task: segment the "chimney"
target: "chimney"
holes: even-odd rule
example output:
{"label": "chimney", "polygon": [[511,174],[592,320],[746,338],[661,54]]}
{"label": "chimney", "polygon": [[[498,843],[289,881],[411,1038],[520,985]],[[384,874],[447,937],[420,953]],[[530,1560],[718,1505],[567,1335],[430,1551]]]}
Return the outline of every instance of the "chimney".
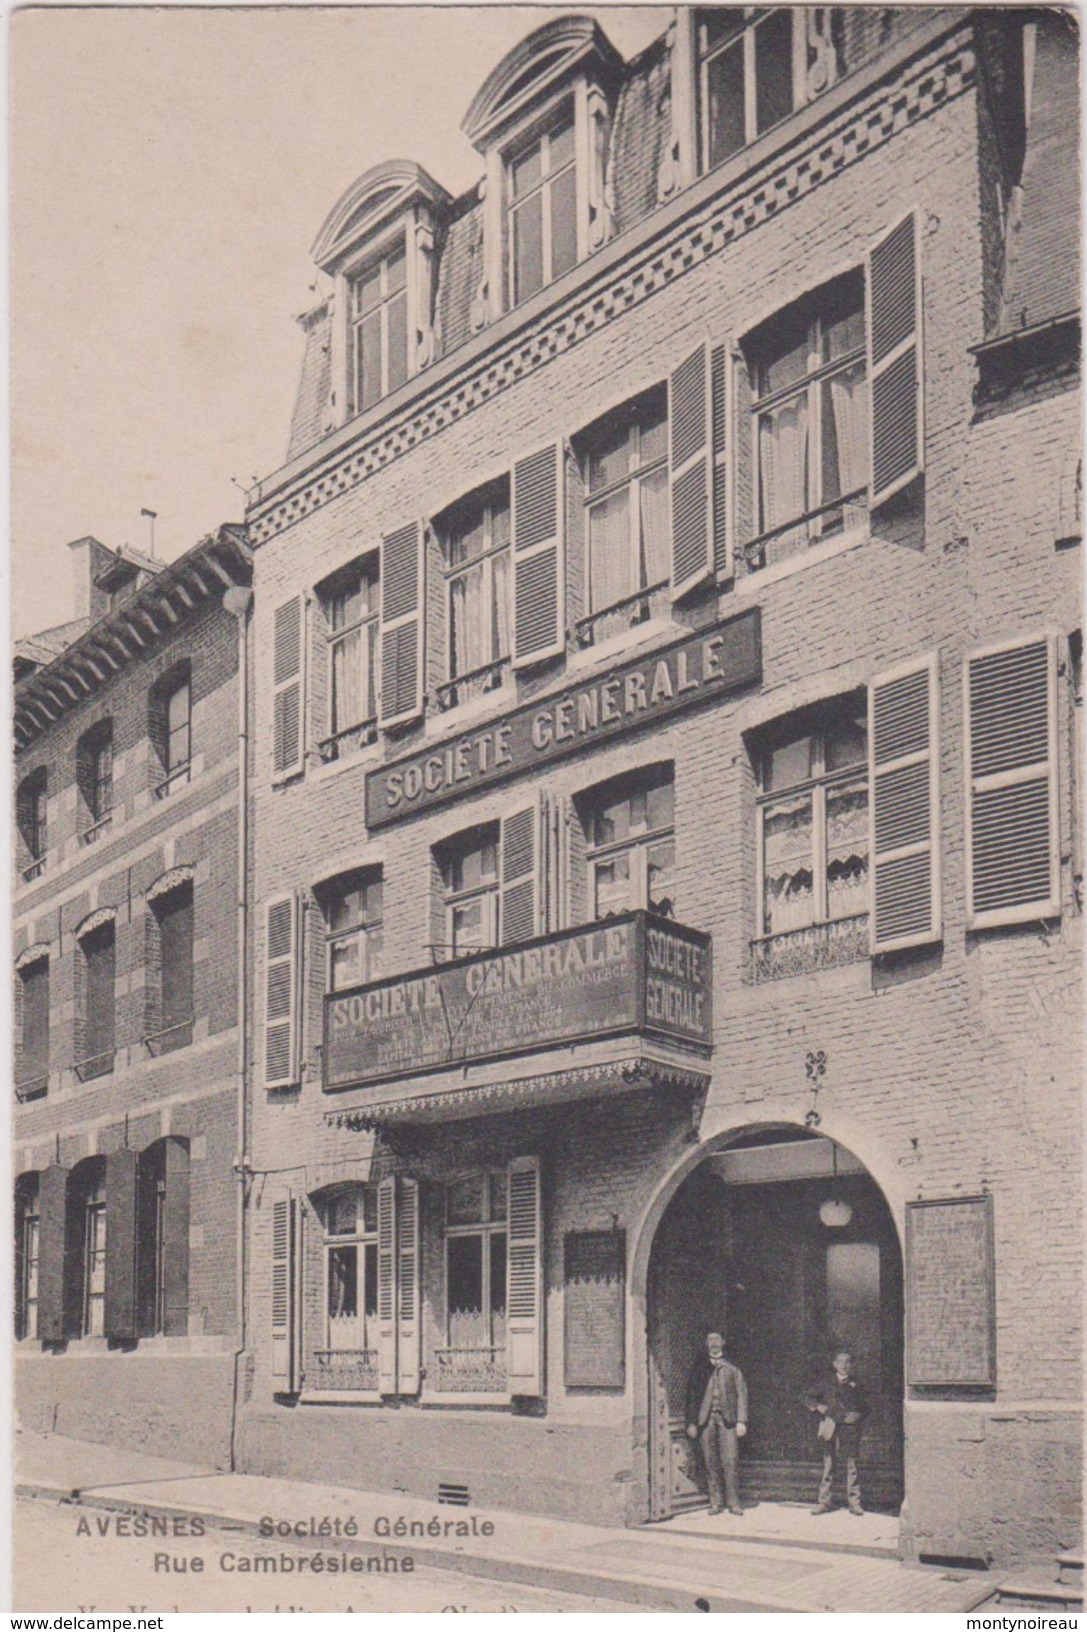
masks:
{"label": "chimney", "polygon": [[111,557],[111,552],[94,537],[89,535],[70,542],[68,547],[72,553],[73,597],[73,617],[77,619],[88,618],[93,623],[107,611],[108,599],[104,592],[97,588],[94,581]]}

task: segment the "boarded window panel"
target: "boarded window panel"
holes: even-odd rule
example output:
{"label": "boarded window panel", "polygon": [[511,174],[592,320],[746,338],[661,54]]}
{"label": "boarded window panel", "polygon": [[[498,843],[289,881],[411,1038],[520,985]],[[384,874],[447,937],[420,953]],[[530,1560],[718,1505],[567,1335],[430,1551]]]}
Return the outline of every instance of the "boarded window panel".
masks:
{"label": "boarded window panel", "polygon": [[625,1383],[625,1231],[614,1230],[566,1234],[564,1245],[564,1375],[567,1388],[623,1388]]}
{"label": "boarded window panel", "polygon": [[672,533],[672,598],[678,598],[713,575],[714,567],[713,520],[711,498],[712,477],[712,416],[711,373],[707,347],[703,344],[687,357],[671,375],[669,387],[670,475]]}
{"label": "boarded window panel", "polygon": [[84,974],[85,988],[84,1061],[94,1062],[104,1070],[111,1069],[115,1040],[115,927],[111,921],[84,937],[80,944],[85,964]]}
{"label": "boarded window panel", "polygon": [[543,1394],[543,1287],[542,1226],[539,1161],[535,1156],[516,1158],[508,1166],[508,1196],[507,1376],[509,1393],[516,1396],[539,1397]]}
{"label": "boarded window panel", "polygon": [[870,943],[873,952],[889,952],[938,939],[941,934],[937,718],[938,714],[937,671],[935,657],[890,670],[872,683],[869,696],[870,788],[872,865]]}
{"label": "boarded window panel", "polygon": [[265,994],[264,1083],[267,1088],[290,1086],[299,1079],[299,1049],[298,1045],[300,992],[298,938],[298,904],[294,895],[284,895],[267,901],[265,925]]}
{"label": "boarded window panel", "polygon": [[969,800],[967,847],[970,922],[976,926],[1056,915],[1060,907],[1057,833],[1055,651],[1051,640],[1043,639],[976,655],[967,660],[967,721]]}
{"label": "boarded window panel", "polygon": [[[156,905],[160,934],[161,974],[161,1028],[172,1034],[175,1029],[183,1030],[193,1018],[193,957],[194,945],[192,884],[186,884],[171,892]],[[182,1040],[168,1037],[166,1042]]]}
{"label": "boarded window panel", "polygon": [[867,296],[868,366],[871,394],[870,434],[871,440],[870,501],[873,508],[891,498],[923,469],[923,413],[921,355],[921,286],[919,242],[916,216],[912,211],[872,244],[868,258]]}
{"label": "boarded window panel", "polygon": [[388,727],[416,718],[423,709],[424,643],[423,611],[425,596],[424,529],[421,522],[412,522],[387,535],[382,542],[381,583],[382,683],[380,713],[381,726]]}
{"label": "boarded window panel", "polygon": [[49,1033],[50,967],[48,958],[42,958],[20,972],[22,992],[19,1080],[24,1084],[40,1081],[49,1075]]}
{"label": "boarded window panel", "polygon": [[565,598],[563,452],[560,445],[551,445],[516,463],[513,474],[512,526],[514,549],[514,667],[537,662],[561,652],[564,642]]}
{"label": "boarded window panel", "polygon": [[273,626],[273,772],[278,776],[294,774],[303,767],[304,628],[305,612],[303,597],[296,596],[276,609]]}

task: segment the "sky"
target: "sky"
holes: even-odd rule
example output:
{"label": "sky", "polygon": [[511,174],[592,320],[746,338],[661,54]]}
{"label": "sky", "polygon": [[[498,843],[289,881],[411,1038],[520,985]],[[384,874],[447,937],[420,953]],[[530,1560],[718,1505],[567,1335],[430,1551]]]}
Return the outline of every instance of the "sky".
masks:
{"label": "sky", "polygon": [[490,70],[518,40],[545,20],[576,8],[598,17],[618,50],[628,58],[665,30],[670,7],[359,6],[70,8],[57,5],[17,12],[10,22],[11,122],[11,633],[15,639],[73,616],[69,541],[90,533],[109,546],[148,548],[150,524],[140,509],[156,510],[155,553],[169,561],[222,522],[244,518],[243,489],[282,465],[302,355],[302,333],[294,319],[314,302],[316,274],[309,252],[328,210],[358,175],[387,158],[416,159],[455,195],[478,181],[482,163],[459,129],[469,102]]}

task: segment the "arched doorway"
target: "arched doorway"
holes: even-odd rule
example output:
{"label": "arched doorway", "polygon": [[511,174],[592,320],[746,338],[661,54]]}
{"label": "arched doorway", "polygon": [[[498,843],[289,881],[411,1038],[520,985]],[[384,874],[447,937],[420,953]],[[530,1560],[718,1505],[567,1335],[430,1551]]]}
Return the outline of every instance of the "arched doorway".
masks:
{"label": "arched doorway", "polygon": [[650,1516],[659,1520],[705,1503],[702,1473],[684,1430],[686,1378],[708,1330],[721,1330],[748,1383],[750,1419],[741,1459],[745,1501],[810,1501],[818,1485],[820,1462],[812,1417],[802,1402],[836,1348],[848,1347],[869,1399],[861,1452],[864,1498],[871,1508],[896,1511],[903,1498],[903,1302],[901,1253],[894,1222],[882,1192],[860,1161],[830,1139],[793,1127],[751,1132],[706,1156],[683,1180],[661,1218],[651,1248],[647,1287],[649,1386]]}

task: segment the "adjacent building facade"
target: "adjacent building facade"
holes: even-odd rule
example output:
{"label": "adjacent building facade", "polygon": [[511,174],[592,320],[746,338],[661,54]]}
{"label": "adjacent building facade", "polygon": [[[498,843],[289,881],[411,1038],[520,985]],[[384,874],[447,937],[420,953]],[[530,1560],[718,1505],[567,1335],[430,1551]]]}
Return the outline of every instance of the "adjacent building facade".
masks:
{"label": "adjacent building facade", "polygon": [[234,1164],[239,1145],[239,955],[240,845],[239,622],[247,617],[251,568],[245,530],[225,527],[170,565],[84,537],[72,545],[77,618],[16,647],[14,721],[16,738],[15,1081],[16,1407],[24,1427],[226,1465],[229,1456],[239,1297],[237,1270],[241,1218]]}

